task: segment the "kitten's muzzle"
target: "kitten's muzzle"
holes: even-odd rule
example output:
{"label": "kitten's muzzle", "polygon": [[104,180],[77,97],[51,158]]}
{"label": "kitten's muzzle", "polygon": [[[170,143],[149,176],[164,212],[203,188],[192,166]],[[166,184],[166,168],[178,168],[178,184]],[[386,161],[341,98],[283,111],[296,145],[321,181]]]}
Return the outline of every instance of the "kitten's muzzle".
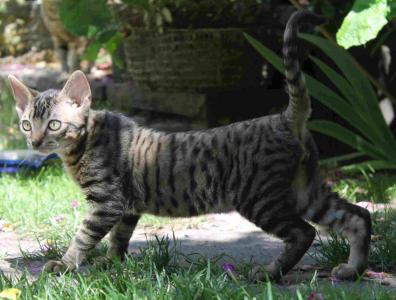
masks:
{"label": "kitten's muzzle", "polygon": [[33,148],[38,148],[42,145],[43,141],[42,139],[38,139],[36,140],[32,140],[31,143]]}

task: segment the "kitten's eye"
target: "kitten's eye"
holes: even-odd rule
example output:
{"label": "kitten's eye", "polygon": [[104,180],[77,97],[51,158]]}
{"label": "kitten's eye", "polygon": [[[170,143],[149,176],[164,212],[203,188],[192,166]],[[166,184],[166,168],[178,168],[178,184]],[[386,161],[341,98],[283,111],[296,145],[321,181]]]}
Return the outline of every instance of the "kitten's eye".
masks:
{"label": "kitten's eye", "polygon": [[21,124],[23,129],[23,130],[27,131],[31,131],[31,123],[27,120],[23,120]]}
{"label": "kitten's eye", "polygon": [[53,131],[59,130],[61,126],[61,122],[57,120],[51,120],[48,124],[48,128]]}

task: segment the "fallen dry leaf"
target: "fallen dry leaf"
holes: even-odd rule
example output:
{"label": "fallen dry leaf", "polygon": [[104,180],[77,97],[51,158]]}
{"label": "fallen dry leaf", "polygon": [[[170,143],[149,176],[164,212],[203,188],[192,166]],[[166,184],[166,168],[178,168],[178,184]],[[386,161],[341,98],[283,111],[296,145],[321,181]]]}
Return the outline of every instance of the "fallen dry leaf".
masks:
{"label": "fallen dry leaf", "polygon": [[8,299],[13,300],[17,300],[21,294],[21,291],[19,289],[13,288],[9,288],[11,289],[6,289],[1,292],[0,293],[0,298]]}
{"label": "fallen dry leaf", "polygon": [[13,227],[11,223],[7,222],[0,222],[0,231],[7,232],[9,232],[13,230]]}

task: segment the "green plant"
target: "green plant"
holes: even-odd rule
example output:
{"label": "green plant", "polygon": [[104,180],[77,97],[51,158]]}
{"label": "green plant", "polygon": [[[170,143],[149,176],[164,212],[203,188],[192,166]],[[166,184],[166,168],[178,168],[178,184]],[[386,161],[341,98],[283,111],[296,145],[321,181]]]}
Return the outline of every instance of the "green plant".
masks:
{"label": "green plant", "polygon": [[[305,73],[308,90],[311,96],[333,111],[348,122],[354,130],[348,129],[332,121],[318,120],[309,122],[309,128],[320,133],[330,136],[348,145],[356,150],[354,157],[370,156],[371,160],[365,162],[344,167],[343,171],[356,171],[369,166],[375,169],[396,169],[396,140],[387,125],[379,108],[377,97],[369,81],[356,66],[351,56],[343,49],[322,38],[307,34],[299,34],[303,39],[317,46],[336,64],[341,74],[316,57],[310,58],[329,79],[335,87],[336,92],[309,75]],[[250,36],[246,35],[247,39],[254,48],[279,71],[283,73],[284,69],[282,63],[281,58],[272,51]],[[334,160],[341,160],[346,158],[341,157]]]}
{"label": "green plant", "polygon": [[[247,262],[241,263],[228,256],[209,260],[203,255],[181,255],[178,240],[163,238],[155,238],[143,247],[139,253],[127,256],[123,263],[116,259],[104,265],[102,259],[106,252],[105,242],[89,253],[88,265],[83,266],[82,271],[55,276],[47,273],[36,274],[34,280],[27,270],[19,276],[10,276],[0,272],[0,292],[9,288],[18,288],[21,292],[21,299],[250,299],[314,299],[312,295],[315,291],[325,299],[395,299],[394,292],[376,284],[364,285],[357,283],[333,286],[325,279],[309,278],[289,288],[269,283],[255,283],[249,275],[253,264]],[[38,235],[41,246],[45,242],[51,247],[45,251],[32,253],[24,252],[22,258],[17,261],[19,270],[38,264],[43,265],[47,260],[61,257],[73,235],[76,212],[79,218],[83,216],[85,205],[78,188],[59,167],[49,167],[30,176],[20,174],[3,176],[0,181],[0,219],[10,221],[18,230],[18,235],[34,237],[33,233]],[[373,241],[370,261],[376,266],[376,270],[387,269],[395,264],[396,239],[395,214],[373,216],[374,235],[380,239]],[[324,245],[329,256],[326,261],[325,253],[321,258],[329,265],[333,265],[345,255],[342,240]],[[225,261],[235,265],[235,276],[231,276],[218,264]],[[139,226],[153,222],[153,217],[143,216]],[[80,204],[74,211],[71,205],[72,199],[80,199]],[[337,247],[335,255],[331,252],[333,247]]]}
{"label": "green plant", "polygon": [[343,197],[354,203],[363,201],[366,202],[368,201],[374,203],[382,203],[382,204],[391,202],[396,196],[396,188],[394,184],[396,180],[396,176],[393,174],[388,174],[384,172],[379,173],[374,170],[368,168],[367,170],[362,170],[362,172],[356,176],[349,176],[340,180],[337,177],[332,187],[334,191],[339,193]]}
{"label": "green plant", "polygon": [[385,211],[377,212],[372,215],[373,231],[373,238],[369,260],[371,264],[376,265],[387,271],[388,270],[396,266],[396,210],[387,210]]}
{"label": "green plant", "polygon": [[117,55],[116,50],[125,36],[130,32],[131,28],[142,27],[163,32],[165,28],[197,28],[250,27],[266,21],[261,15],[266,12],[261,8],[262,2],[271,2],[267,0],[203,0],[199,1],[191,0],[75,0],[63,0],[60,5],[60,17],[66,28],[75,35],[88,37],[89,45],[83,58],[90,60],[96,60],[100,48],[106,49],[118,67],[122,67],[122,61]]}
{"label": "green plant", "polygon": [[375,38],[383,27],[392,19],[396,16],[396,0],[355,0],[355,1],[351,10],[344,19],[342,24],[338,31],[336,36],[338,44],[347,49],[352,46],[362,45]]}
{"label": "green plant", "polygon": [[315,245],[315,250],[311,256],[317,261],[319,265],[327,267],[334,267],[348,260],[349,249],[349,245],[347,239],[333,231],[330,231],[326,239],[325,239],[319,235],[317,236]]}
{"label": "green plant", "polygon": [[363,176],[366,182],[367,189],[369,194],[371,195],[371,199],[370,200],[375,203],[379,203],[390,202],[388,201],[390,200],[386,201],[387,197],[387,189],[389,186],[389,182],[386,182],[386,180],[377,180],[375,175],[375,170],[374,170],[370,168],[369,170],[361,170]]}
{"label": "green plant", "polygon": [[123,36],[118,30],[117,24],[113,19],[107,4],[107,0],[65,0],[60,2],[59,10],[62,22],[69,31],[77,36],[86,36],[90,42],[84,54],[84,58],[90,60],[95,60],[101,48],[105,48],[112,57],[113,61],[120,67],[122,67],[122,63],[120,59],[116,54],[116,50],[122,41]]}

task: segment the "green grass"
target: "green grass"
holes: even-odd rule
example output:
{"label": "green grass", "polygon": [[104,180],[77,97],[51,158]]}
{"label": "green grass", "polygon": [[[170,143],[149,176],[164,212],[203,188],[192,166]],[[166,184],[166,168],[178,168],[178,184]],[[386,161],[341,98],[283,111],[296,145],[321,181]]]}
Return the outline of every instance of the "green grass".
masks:
{"label": "green grass", "polygon": [[[369,258],[369,266],[373,269],[380,271],[390,272],[396,269],[396,211],[388,210],[389,211],[379,212],[372,214],[373,234]],[[347,260],[349,252],[349,244],[345,238],[332,232],[330,232],[327,239],[317,238],[317,242],[316,251],[314,257],[319,263],[319,264],[324,266],[333,267]]]}
{"label": "green grass", "polygon": [[[23,173],[12,175],[2,175],[0,182],[0,218],[9,222],[21,233],[25,235],[41,237],[62,237],[72,235],[77,225],[82,219],[87,208],[87,204],[79,188],[67,175],[60,165],[53,165],[42,168],[39,172]],[[154,226],[159,227],[173,222],[172,218],[160,218],[149,215],[145,215],[138,223],[144,226]],[[78,208],[72,208],[72,201],[78,201]],[[202,217],[194,220],[197,222],[201,222],[206,219]]]}
{"label": "green grass", "polygon": [[0,121],[0,150],[5,149],[22,149],[26,148],[26,144],[21,133],[19,132],[18,125],[18,117],[15,108],[15,102],[8,87],[8,83],[0,78]]}
{"label": "green grass", "polygon": [[[2,175],[0,182],[0,199],[2,199],[0,206],[0,218],[10,222],[21,232],[26,234],[47,235],[57,233],[64,235],[73,231],[76,223],[86,208],[86,204],[79,189],[74,182],[71,181],[60,167],[53,166],[41,169],[39,173],[8,175]],[[76,199],[79,204],[76,209],[72,209],[71,202]]]}
{"label": "green grass", "polygon": [[[115,261],[110,264],[97,263],[97,257],[103,257],[106,247],[103,243],[89,254],[88,261],[89,267],[83,271],[56,276],[43,273],[36,280],[32,280],[26,272],[19,278],[9,278],[0,272],[0,291],[9,288],[17,288],[21,290],[21,299],[270,299],[369,299],[396,299],[395,294],[380,286],[363,287],[358,283],[332,285],[327,281],[320,282],[316,276],[290,289],[270,283],[255,283],[249,275],[250,265],[236,262],[236,272],[232,274],[225,273],[216,261],[209,261],[201,256],[184,257],[168,239],[157,239],[142,250],[138,256],[129,257],[123,262]],[[82,218],[87,206],[79,189],[66,175],[60,166],[48,166],[37,173],[9,175],[0,175],[0,220],[7,220],[20,235],[41,241],[52,240],[51,244],[43,252],[23,254],[26,261],[55,259],[60,258]],[[335,189],[353,202],[368,200],[385,204],[396,197],[396,176],[365,173],[363,175],[350,179],[344,179],[336,182]],[[375,239],[370,256],[370,264],[380,270],[389,270],[396,265],[396,213],[390,211],[382,214],[374,214],[373,221]],[[18,149],[25,148],[25,142],[18,130],[18,119],[14,107],[15,103],[9,91],[3,88],[4,83],[0,81],[0,149]],[[331,235],[327,240],[319,242],[317,259],[324,265],[331,267],[346,259],[347,251],[345,239]],[[170,219],[144,216],[138,224],[145,226],[162,226],[175,222]],[[109,108],[109,103],[98,103],[97,108]],[[75,208],[71,206],[72,201],[78,201],[79,205]],[[317,297],[312,297],[312,293],[317,293]]]}
{"label": "green grass", "polygon": [[315,293],[325,299],[396,299],[395,294],[379,286],[364,287],[356,283],[337,284],[333,286],[329,283],[318,281],[317,276],[293,289],[269,283],[256,283],[251,280],[243,267],[237,264],[235,273],[227,273],[217,264],[203,258],[194,259],[189,265],[179,263],[181,255],[176,247],[172,247],[172,242],[167,239],[159,239],[143,249],[140,255],[126,258],[124,262],[115,260],[110,263],[95,264],[95,257],[104,254],[103,246],[90,257],[91,267],[80,272],[68,273],[57,276],[43,273],[36,281],[29,280],[27,276],[23,276],[17,281],[0,274],[0,291],[9,288],[16,288],[21,290],[21,299],[206,299],[322,299],[320,298],[309,298],[311,294]]}
{"label": "green grass", "polygon": [[365,171],[358,175],[353,176],[349,176],[346,178],[340,177],[329,180],[333,183],[333,189],[348,200],[354,203],[361,201],[368,201],[376,203],[388,203],[396,198],[396,175],[394,174],[378,173]]}
{"label": "green grass", "polygon": [[[190,257],[182,259],[177,248],[163,246],[169,244],[168,240],[157,240],[142,250],[139,256],[130,257],[123,263],[118,262],[105,266],[94,262],[106,252],[104,243],[89,255],[89,268],[83,273],[66,274],[58,277],[43,273],[36,281],[29,280],[27,276],[12,280],[0,274],[0,290],[12,287],[22,290],[22,299],[158,299],[306,299],[313,290],[321,293],[325,299],[396,299],[396,296],[380,286],[365,288],[357,284],[334,287],[325,282],[319,283],[316,278],[298,285],[293,291],[280,286],[263,283],[254,283],[248,275],[249,265],[236,263],[237,273],[233,276],[227,275],[215,261],[211,262],[202,257]],[[49,250],[36,254],[25,253],[25,260],[37,259],[45,261],[50,258],[59,258],[68,244],[87,207],[78,188],[67,176],[61,167],[55,165],[46,167],[37,173],[2,176],[0,182],[0,219],[10,221],[18,232],[31,237],[36,235],[39,240],[50,239],[52,243]],[[394,266],[396,254],[396,232],[395,219],[396,213],[390,213],[374,216],[374,233],[380,237],[374,244],[369,262],[379,270],[387,270]],[[330,236],[330,243],[324,242],[317,247],[322,256],[321,261],[324,265],[333,266],[341,260],[345,260],[346,250],[342,244],[342,239],[332,240]],[[156,218],[152,216],[145,216],[142,220],[143,225],[161,226],[173,222],[168,218]],[[80,203],[75,210],[71,205],[72,200],[76,200]]]}
{"label": "green grass", "polygon": [[[385,203],[394,202],[396,198],[396,175],[392,174],[362,171],[362,174],[353,177],[343,178],[339,175],[329,181],[333,185],[333,189],[345,198],[354,203],[362,201],[367,201],[377,203]],[[372,234],[373,238],[369,258],[369,265],[377,270],[388,271],[396,269],[396,211],[391,209],[386,209],[372,214]],[[320,264],[332,267],[346,260],[349,252],[348,242],[345,238],[330,231],[328,238],[323,240],[319,238],[317,240],[317,252],[315,257]]]}

